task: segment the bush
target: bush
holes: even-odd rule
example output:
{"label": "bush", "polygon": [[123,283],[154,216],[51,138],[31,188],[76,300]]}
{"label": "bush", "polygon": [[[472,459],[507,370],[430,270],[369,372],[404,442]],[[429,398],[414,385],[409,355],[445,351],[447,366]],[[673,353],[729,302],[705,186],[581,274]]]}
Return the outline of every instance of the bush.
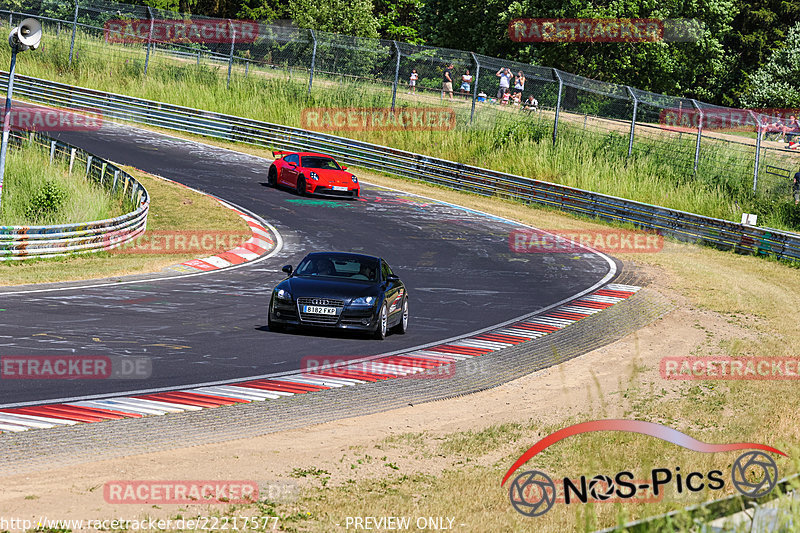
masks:
{"label": "bush", "polygon": [[64,204],[67,197],[66,191],[60,186],[52,181],[47,181],[36,191],[30,199],[25,209],[25,216],[31,219],[39,219],[48,220],[53,218],[57,214]]}

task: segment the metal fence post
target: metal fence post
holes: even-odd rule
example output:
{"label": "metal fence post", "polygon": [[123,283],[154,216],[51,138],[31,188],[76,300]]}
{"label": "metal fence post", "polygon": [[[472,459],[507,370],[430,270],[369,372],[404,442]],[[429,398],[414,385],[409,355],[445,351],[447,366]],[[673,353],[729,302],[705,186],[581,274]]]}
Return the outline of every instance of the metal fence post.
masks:
{"label": "metal fence post", "polygon": [[554,124],[553,133],[553,144],[555,144],[557,138],[557,134],[560,110],[562,97],[563,87],[563,81],[558,73],[557,69],[553,69],[553,72],[556,77],[558,81],[558,89],[557,102],[555,112]]}
{"label": "metal fence post", "polygon": [[235,43],[235,29],[233,25],[231,20],[229,18],[228,23],[229,27],[231,30],[231,44],[229,56],[227,80],[226,88],[229,88],[231,76],[233,60],[234,51]]}
{"label": "metal fence post", "polygon": [[694,169],[693,171],[696,176],[699,163],[700,146],[701,142],[702,130],[704,114],[698,103],[694,98],[691,101],[693,105],[698,112],[699,113],[698,130],[696,142],[696,147],[694,161]]}
{"label": "metal fence post", "polygon": [[313,42],[312,55],[310,68],[309,75],[309,80],[308,93],[310,94],[312,86],[315,67],[316,54],[317,48],[317,42],[314,30],[313,29],[309,29],[310,34]]}
{"label": "metal fence post", "polygon": [[152,14],[151,8],[149,6],[147,7],[148,15],[150,18],[150,22],[148,38],[146,50],[146,56],[144,68],[144,75],[148,74],[147,73],[149,62],[150,52],[152,37],[154,22],[154,18]]}
{"label": "metal fence post", "polygon": [[632,147],[634,138],[636,115],[637,117],[638,103],[638,99],[635,95],[630,87],[626,85],[626,89],[627,89],[634,102],[630,132],[628,151],[628,157],[630,157],[632,153]]}
{"label": "metal fence post", "polygon": [[757,191],[758,176],[760,165],[760,152],[763,133],[762,126],[761,122],[759,118],[753,111],[749,111],[750,115],[754,118],[757,128],[757,136],[755,156],[754,166],[753,187],[753,192],[756,193]]}
{"label": "metal fence post", "polygon": [[397,55],[395,72],[392,89],[392,97],[391,110],[394,111],[395,107],[396,95],[399,79],[399,73],[401,57],[401,52],[399,46],[397,42],[393,40],[393,44]]}
{"label": "metal fence post", "polygon": [[473,92],[472,102],[471,106],[470,123],[472,124],[475,111],[476,103],[476,99],[478,88],[478,84],[480,72],[480,64],[475,53],[471,52],[470,53],[476,65]]}
{"label": "metal fence post", "polygon": [[71,66],[73,62],[74,52],[74,48],[76,36],[77,26],[77,22],[79,7],[78,1],[76,0],[75,5],[74,15],[73,22],[70,47],[69,64]]}

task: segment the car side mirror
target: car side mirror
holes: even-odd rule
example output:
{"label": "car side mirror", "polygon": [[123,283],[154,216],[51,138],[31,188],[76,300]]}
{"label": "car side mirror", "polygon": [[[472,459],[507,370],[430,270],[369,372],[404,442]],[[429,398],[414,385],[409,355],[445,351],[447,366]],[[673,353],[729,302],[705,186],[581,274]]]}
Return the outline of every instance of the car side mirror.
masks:
{"label": "car side mirror", "polygon": [[389,282],[395,283],[400,281],[400,279],[397,275],[393,274],[390,274],[386,276],[386,281]]}
{"label": "car side mirror", "polygon": [[349,168],[346,166],[341,166],[342,171],[343,170],[347,170]]}
{"label": "car side mirror", "polygon": [[297,167],[297,164],[293,162],[288,162],[289,166],[293,167],[293,168]]}
{"label": "car side mirror", "polygon": [[282,267],[282,271],[288,275],[286,276],[291,276],[293,271],[293,267],[290,265],[286,265]]}

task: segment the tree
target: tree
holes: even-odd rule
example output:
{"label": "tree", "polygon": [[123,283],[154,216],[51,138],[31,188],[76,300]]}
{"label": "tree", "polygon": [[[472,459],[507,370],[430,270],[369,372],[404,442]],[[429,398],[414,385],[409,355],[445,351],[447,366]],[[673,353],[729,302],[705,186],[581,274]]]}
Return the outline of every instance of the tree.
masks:
{"label": "tree", "polygon": [[[487,55],[558,68],[567,72],[605,81],[630,85],[647,90],[714,101],[719,99],[721,80],[727,75],[735,60],[725,53],[722,41],[730,31],[738,0],[696,0],[692,2],[650,0],[605,2],[598,0],[587,3],[582,0],[519,0],[510,2],[474,0],[458,4],[445,0],[429,0],[421,15],[422,33],[432,45],[471,50]],[[570,42],[526,43],[513,42],[508,35],[508,24],[515,18],[614,18],[697,19],[703,22],[705,30],[698,42],[635,42],[601,43]]]}
{"label": "tree", "polygon": [[269,22],[279,19],[283,19],[289,16],[289,0],[242,0],[237,16],[245,19]]}
{"label": "tree", "polygon": [[724,103],[731,105],[736,105],[743,93],[753,91],[749,85],[752,75],[768,58],[771,54],[782,46],[792,25],[800,19],[800,2],[783,0],[736,0],[736,8],[737,14],[731,23],[732,29],[723,41],[727,53],[734,59],[734,63],[723,83],[722,91]]}
{"label": "tree", "polygon": [[377,0],[374,8],[379,27],[379,32],[382,37],[415,44],[424,44],[425,40],[419,33],[419,24],[420,12],[424,4],[424,0]]}
{"label": "tree", "polygon": [[378,34],[378,22],[373,13],[373,5],[372,0],[330,0],[323,2],[316,0],[289,0],[289,13],[292,19],[299,27],[362,37],[376,38]]}
{"label": "tree", "polygon": [[767,107],[782,108],[800,107],[800,62],[800,23],[796,23],[790,30],[784,46],[773,52],[768,61],[749,77],[747,92],[742,95],[741,101],[744,106],[759,108]]}

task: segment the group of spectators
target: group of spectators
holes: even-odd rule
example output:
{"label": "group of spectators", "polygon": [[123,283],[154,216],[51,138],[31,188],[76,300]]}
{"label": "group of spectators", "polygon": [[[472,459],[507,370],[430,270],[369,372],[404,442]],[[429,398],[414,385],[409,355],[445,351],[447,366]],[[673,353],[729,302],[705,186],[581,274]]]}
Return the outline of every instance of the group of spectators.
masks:
{"label": "group of spectators", "polygon": [[774,135],[777,140],[789,142],[789,148],[796,148],[799,143],[796,141],[796,137],[800,137],[800,123],[794,115],[790,115],[785,124],[780,118],[776,118],[772,123],[766,125],[764,129],[766,139],[770,135]]}
{"label": "group of spectators", "polygon": [[[450,62],[446,67],[443,73],[442,96],[443,98],[446,92],[451,100],[453,98],[454,64]],[[461,76],[461,80],[460,91],[469,94],[473,77],[467,68]],[[412,70],[412,77],[416,74],[416,70]]]}
{"label": "group of spectators", "polygon": [[[495,74],[500,78],[497,96],[497,102],[503,105],[521,105],[526,110],[538,110],[538,102],[532,94],[522,103],[522,96],[524,91],[526,79],[524,73],[520,70],[515,77],[510,69],[503,67]],[[455,81],[454,64],[449,62],[444,70],[442,76],[442,99],[446,94],[453,100],[453,86]],[[469,94],[473,78],[469,70],[465,69],[460,78],[460,92]],[[419,76],[416,69],[412,69],[409,79],[409,93],[415,93]],[[513,81],[513,90],[511,86]]]}

